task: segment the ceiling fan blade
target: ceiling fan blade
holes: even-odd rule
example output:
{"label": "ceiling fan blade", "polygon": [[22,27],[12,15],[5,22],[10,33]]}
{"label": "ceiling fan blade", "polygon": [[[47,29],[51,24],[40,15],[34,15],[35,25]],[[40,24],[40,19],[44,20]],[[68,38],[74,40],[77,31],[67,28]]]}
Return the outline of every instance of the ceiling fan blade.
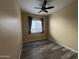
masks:
{"label": "ceiling fan blade", "polygon": [[41,10],[40,10],[39,13],[43,11]]}
{"label": "ceiling fan blade", "polygon": [[47,13],[49,12],[47,10],[43,10]]}
{"label": "ceiling fan blade", "polygon": [[41,9],[42,8],[36,7],[33,8],[37,9]]}
{"label": "ceiling fan blade", "polygon": [[47,7],[44,9],[50,9],[55,7],[53,6],[49,6],[51,7]]}
{"label": "ceiling fan blade", "polygon": [[42,5],[44,7],[46,7],[47,1],[45,0],[44,1]]}
{"label": "ceiling fan blade", "polygon": [[44,5],[46,5],[47,1],[45,0],[44,1]]}

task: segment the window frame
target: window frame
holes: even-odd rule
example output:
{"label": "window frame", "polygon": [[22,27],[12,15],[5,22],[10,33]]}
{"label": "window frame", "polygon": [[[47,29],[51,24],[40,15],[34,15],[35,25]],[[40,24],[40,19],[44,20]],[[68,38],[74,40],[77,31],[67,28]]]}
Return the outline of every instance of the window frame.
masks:
{"label": "window frame", "polygon": [[[40,18],[38,20],[40,19],[40,20],[42,23],[42,32],[32,33],[31,30],[32,25],[32,21],[36,19],[34,19],[36,17],[33,18],[29,16],[29,34],[40,34],[44,32],[44,29],[43,18]],[[36,20],[36,21],[37,21],[37,20]]]}

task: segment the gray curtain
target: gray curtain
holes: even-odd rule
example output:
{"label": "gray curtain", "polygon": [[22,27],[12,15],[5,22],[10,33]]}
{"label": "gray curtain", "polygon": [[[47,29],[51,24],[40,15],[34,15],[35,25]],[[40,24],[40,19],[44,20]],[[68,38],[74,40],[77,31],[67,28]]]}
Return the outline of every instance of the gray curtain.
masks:
{"label": "gray curtain", "polygon": [[31,33],[31,29],[32,23],[32,17],[30,16],[28,16],[28,19],[29,23],[28,21],[29,29],[29,33]]}
{"label": "gray curtain", "polygon": [[44,31],[44,25],[43,18],[41,18],[42,24],[42,34]]}

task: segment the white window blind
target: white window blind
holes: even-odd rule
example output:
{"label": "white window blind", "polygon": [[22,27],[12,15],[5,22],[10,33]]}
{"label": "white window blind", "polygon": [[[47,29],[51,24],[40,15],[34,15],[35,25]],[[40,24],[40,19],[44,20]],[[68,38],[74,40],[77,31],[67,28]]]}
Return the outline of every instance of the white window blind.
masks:
{"label": "white window blind", "polygon": [[32,20],[31,29],[31,33],[38,33],[42,32],[42,21],[39,19],[34,19]]}

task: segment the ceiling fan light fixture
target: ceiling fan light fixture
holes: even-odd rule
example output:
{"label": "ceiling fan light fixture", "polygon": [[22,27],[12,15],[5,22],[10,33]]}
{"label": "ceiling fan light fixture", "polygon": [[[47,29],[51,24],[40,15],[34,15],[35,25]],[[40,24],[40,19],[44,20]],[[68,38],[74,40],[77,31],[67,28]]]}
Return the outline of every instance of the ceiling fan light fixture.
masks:
{"label": "ceiling fan light fixture", "polygon": [[43,10],[43,12],[48,13],[47,9],[51,9],[55,7],[53,6],[46,7],[47,1],[48,0],[44,0],[41,8],[37,7],[33,7],[36,9],[42,9],[38,12],[41,13]]}

